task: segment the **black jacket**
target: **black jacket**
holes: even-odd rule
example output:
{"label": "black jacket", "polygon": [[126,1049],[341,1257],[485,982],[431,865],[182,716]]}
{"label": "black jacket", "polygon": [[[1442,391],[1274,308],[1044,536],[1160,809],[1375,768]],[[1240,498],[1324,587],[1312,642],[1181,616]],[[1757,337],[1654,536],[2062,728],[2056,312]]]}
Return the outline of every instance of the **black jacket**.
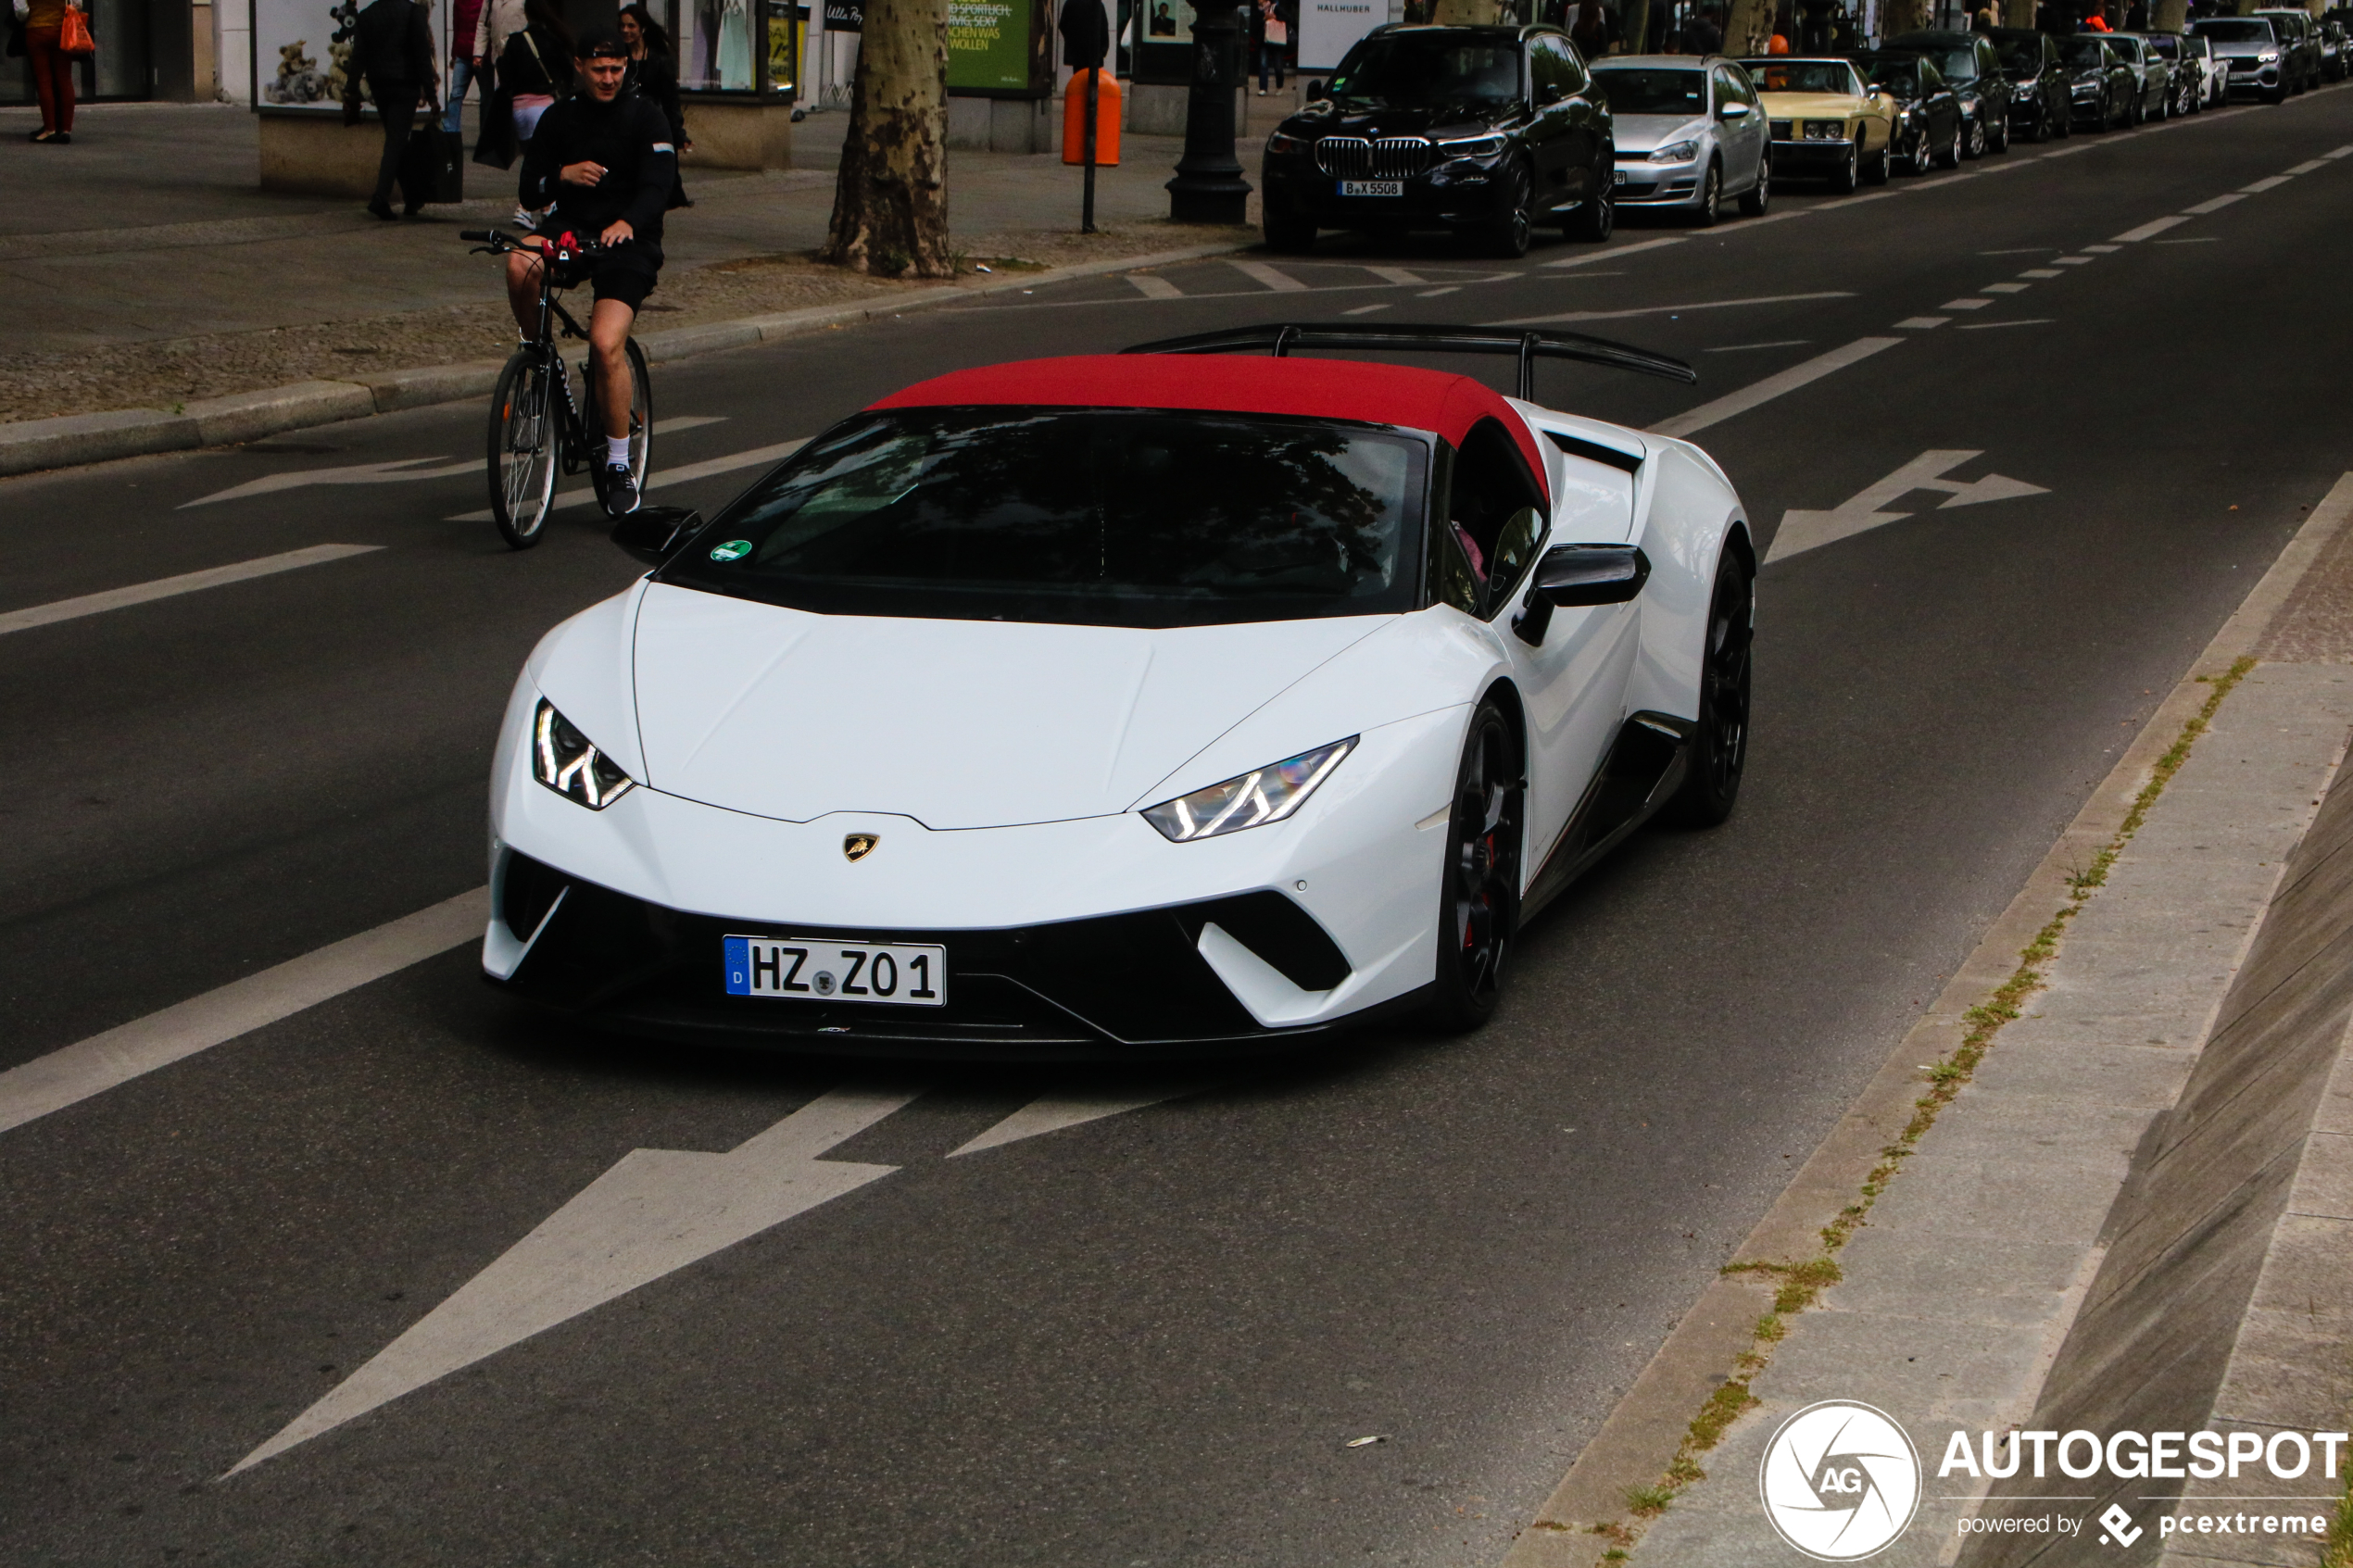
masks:
{"label": "black jacket", "polygon": [[496,67],[498,90],[509,94],[533,94],[561,98],[573,88],[572,48],[541,24],[534,23],[510,36]]}
{"label": "black jacket", "polygon": [[673,143],[683,145],[686,138],[675,61],[667,54],[649,50],[646,59],[628,61],[624,75],[624,91],[632,91],[654,103],[663,113],[671,130]]}
{"label": "black jacket", "polygon": [[353,42],[346,71],[352,78],[365,77],[372,94],[380,96],[388,91],[426,91],[434,82],[434,46],[424,7],[414,0],[375,0],[359,12],[353,23]]}
{"label": "black jacket", "polygon": [[[677,164],[672,132],[661,109],[647,98],[626,94],[605,105],[584,94],[559,102],[546,111],[524,150],[519,198],[523,207],[535,208],[554,200],[556,212],[539,225],[542,233],[556,234],[567,230],[591,240],[616,220],[626,220],[635,231],[639,253],[660,264],[662,216],[674,186]],[[561,168],[585,160],[598,163],[608,170],[597,187],[589,188],[560,182]]]}

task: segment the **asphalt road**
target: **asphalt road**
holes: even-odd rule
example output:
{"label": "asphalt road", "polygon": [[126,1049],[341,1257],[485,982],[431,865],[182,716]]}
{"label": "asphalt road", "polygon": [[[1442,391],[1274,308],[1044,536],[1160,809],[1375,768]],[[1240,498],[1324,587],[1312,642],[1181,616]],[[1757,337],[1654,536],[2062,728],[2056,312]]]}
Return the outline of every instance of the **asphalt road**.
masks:
{"label": "asphalt road", "polygon": [[[1768,534],[1788,509],[1831,510],[1931,451],[1929,477],[2004,475],[2039,491],[1946,508],[1933,488],[1878,507],[1905,516],[1766,566],[1760,586],[1755,741],[1740,812],[1719,831],[1642,834],[1533,926],[1501,1017],[1473,1037],[1379,1035],[1311,1059],[1146,1081],[1108,1071],[886,1070],[692,1053],[594,1038],[507,1008],[462,947],[0,1134],[0,1562],[1442,1565],[1494,1562],[1678,1318],[2040,856],[2155,703],[2343,470],[2353,92],[2153,129],[2032,148],[1845,201],[1784,192],[1774,217],[1701,232],[1629,221],[1601,249],[1551,241],[1516,266],[1421,245],[1330,242],[1312,259],[1253,257],[1087,282],[659,370],[659,445],[671,471],[795,438],[909,381],[958,365],[1378,306],[1377,319],[1491,321],[1617,312],[1586,327],[1693,358],[1700,388],[1547,366],[1546,402],[1647,426],[1869,338],[1895,341],[1701,432]],[[547,625],[625,584],[635,569],[576,510],[527,555],[500,548],[470,469],[482,445],[482,409],[466,406],[0,484],[0,614],[326,544],[374,550],[0,635],[0,1070],[18,1065],[480,886],[491,734],[520,661]],[[842,1122],[827,1158],[864,1167],[849,1191],[576,1314],[546,1307],[598,1264],[510,1250],[637,1148],[724,1154],[846,1085],[912,1100]],[[434,1339],[460,1365],[223,1478],[389,1345]],[[497,1319],[529,1298],[562,1320],[501,1349]],[[711,505],[751,474],[738,467],[656,493]],[[2160,231],[2148,225],[2295,169],[2296,175]],[[950,1153],[1042,1097],[992,1148]]]}

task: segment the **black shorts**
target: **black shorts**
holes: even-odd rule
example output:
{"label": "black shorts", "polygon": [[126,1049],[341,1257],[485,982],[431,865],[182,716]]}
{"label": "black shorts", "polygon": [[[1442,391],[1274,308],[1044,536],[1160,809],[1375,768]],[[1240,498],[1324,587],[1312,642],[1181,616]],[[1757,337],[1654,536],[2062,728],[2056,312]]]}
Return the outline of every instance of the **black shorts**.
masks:
{"label": "black shorts", "polygon": [[658,283],[659,263],[627,249],[564,266],[558,270],[557,281],[560,286],[571,287],[585,282],[592,285],[595,301],[616,300],[635,311]]}

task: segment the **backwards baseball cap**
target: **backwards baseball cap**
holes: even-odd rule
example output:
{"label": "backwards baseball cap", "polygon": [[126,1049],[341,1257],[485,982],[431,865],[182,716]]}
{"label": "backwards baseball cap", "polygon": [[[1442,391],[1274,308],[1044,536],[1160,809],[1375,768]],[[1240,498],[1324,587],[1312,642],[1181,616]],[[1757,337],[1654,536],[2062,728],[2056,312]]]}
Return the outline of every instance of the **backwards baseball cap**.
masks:
{"label": "backwards baseball cap", "polygon": [[584,29],[578,36],[575,48],[575,56],[582,59],[603,58],[628,59],[629,52],[614,29],[597,26]]}

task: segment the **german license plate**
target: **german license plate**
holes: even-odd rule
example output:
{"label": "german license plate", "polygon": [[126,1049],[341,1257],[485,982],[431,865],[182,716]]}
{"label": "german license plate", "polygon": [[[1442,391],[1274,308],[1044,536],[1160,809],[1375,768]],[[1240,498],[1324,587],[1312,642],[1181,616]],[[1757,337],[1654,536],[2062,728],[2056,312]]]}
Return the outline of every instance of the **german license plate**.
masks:
{"label": "german license plate", "polygon": [[1401,181],[1355,181],[1344,180],[1340,182],[1340,194],[1344,197],[1403,197],[1404,183]]}
{"label": "german license plate", "polygon": [[725,990],[728,995],[770,998],[939,1007],[945,1002],[945,948],[937,946],[856,944],[790,936],[728,935],[724,938]]}

